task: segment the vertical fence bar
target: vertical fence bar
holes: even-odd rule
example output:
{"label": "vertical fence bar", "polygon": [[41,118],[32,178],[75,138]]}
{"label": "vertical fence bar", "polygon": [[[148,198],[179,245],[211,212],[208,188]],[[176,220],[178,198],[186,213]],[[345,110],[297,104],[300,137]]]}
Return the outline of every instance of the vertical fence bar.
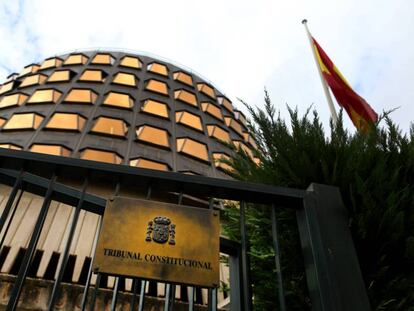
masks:
{"label": "vertical fence bar", "polygon": [[[115,278],[115,282],[114,286],[112,299],[111,306],[111,311],[115,311],[117,300],[118,296],[119,288],[120,277],[118,276],[116,277]],[[116,185],[114,196],[118,196],[119,195],[120,187],[120,181],[118,181]]]}
{"label": "vertical fence bar", "polygon": [[73,216],[69,233],[66,243],[62,260],[61,265],[59,269],[59,273],[55,281],[52,291],[51,298],[49,302],[48,310],[53,310],[54,305],[59,293],[59,287],[63,277],[67,264],[69,257],[70,250],[77,225],[81,209],[83,204],[86,191],[88,185],[88,181],[87,177],[84,181],[82,188],[82,192]]}
{"label": "vertical fence bar", "polygon": [[277,277],[277,283],[279,302],[279,307],[281,311],[286,311],[285,297],[284,293],[283,280],[280,259],[280,250],[278,236],[277,220],[275,208],[276,208],[274,204],[272,204],[271,210],[272,232],[273,243],[275,254],[275,261]]}
{"label": "vertical fence bar", "polygon": [[194,292],[195,290],[193,286],[191,286],[190,288],[189,286],[188,302],[189,306],[188,309],[189,311],[193,311],[194,309],[194,295],[195,297]]}
{"label": "vertical fence bar", "polygon": [[56,177],[55,172],[49,182],[49,183],[42,206],[37,219],[30,241],[28,247],[26,251],[15,283],[7,306],[5,311],[13,311],[17,309],[19,299],[29,268],[31,262],[35,252],[37,243],[39,239],[43,226],[45,220],[50,206],[51,198]]}
{"label": "vertical fence bar", "polygon": [[138,289],[138,285],[139,283],[138,279],[134,278],[133,281],[133,291],[131,301],[130,307],[130,311],[134,311],[135,310],[136,298],[137,293]]}
{"label": "vertical fence bar", "polygon": [[15,214],[20,203],[20,201],[24,192],[23,185],[22,188],[20,192],[16,202],[14,205],[13,210],[3,234],[0,243],[0,250],[2,247],[9,229],[12,222]]}
{"label": "vertical fence bar", "polygon": [[241,246],[241,266],[242,280],[243,302],[243,310],[249,311],[252,310],[251,288],[250,284],[249,273],[248,250],[248,246],[245,220],[245,202],[241,200],[240,205],[240,224]]}
{"label": "vertical fence bar", "polygon": [[[94,311],[95,307],[96,299],[99,288],[101,277],[102,276],[101,273],[97,273],[97,276],[94,289],[90,303],[90,307],[89,309],[90,311]],[[92,261],[91,264],[92,266]]]}

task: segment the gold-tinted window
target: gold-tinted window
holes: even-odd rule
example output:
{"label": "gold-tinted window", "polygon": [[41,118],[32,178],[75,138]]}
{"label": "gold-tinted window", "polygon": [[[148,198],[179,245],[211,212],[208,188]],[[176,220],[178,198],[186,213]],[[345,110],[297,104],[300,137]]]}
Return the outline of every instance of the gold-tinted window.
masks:
{"label": "gold-tinted window", "polygon": [[133,99],[127,94],[120,93],[114,92],[110,92],[106,97],[103,103],[103,105],[111,106],[113,107],[129,109],[133,107]]}
{"label": "gold-tinted window", "polygon": [[33,85],[39,84],[43,84],[47,78],[48,77],[42,74],[34,74],[36,75],[27,76],[20,85],[19,88],[21,88]]}
{"label": "gold-tinted window", "polygon": [[10,81],[10,82],[3,84],[0,88],[0,94],[3,94],[13,89],[14,83],[14,81]]}
{"label": "gold-tinted window", "polygon": [[134,159],[130,161],[130,166],[132,166],[149,169],[164,171],[169,171],[170,169],[168,165],[167,164],[155,161],[142,158],[137,158],[139,159]]}
{"label": "gold-tinted window", "polygon": [[168,96],[168,87],[166,83],[164,82],[152,79],[150,80],[148,80],[145,89],[147,90]]}
{"label": "gold-tinted window", "polygon": [[174,93],[174,98],[183,102],[191,105],[197,107],[197,100],[195,94],[185,90],[181,89],[182,90],[176,90]]}
{"label": "gold-tinted window", "polygon": [[207,125],[208,135],[211,137],[213,137],[221,141],[223,141],[227,143],[230,143],[231,141],[229,133],[220,127],[216,125]]}
{"label": "gold-tinted window", "polygon": [[143,104],[141,108],[141,111],[147,113],[164,118],[168,119],[169,118],[168,111],[168,106],[164,103],[150,99],[147,99]]}
{"label": "gold-tinted window", "polygon": [[91,132],[105,134],[113,136],[118,136],[125,137],[125,136],[127,132],[127,126],[125,122],[123,120],[105,117],[99,117],[95,122],[91,130]]}
{"label": "gold-tinted window", "polygon": [[201,119],[198,115],[193,114],[186,111],[178,111],[180,112],[176,112],[175,117],[176,115],[176,122],[185,125],[202,132],[203,130]]}
{"label": "gold-tinted window", "polygon": [[58,70],[60,71],[56,71],[51,74],[47,81],[48,83],[59,82],[65,82],[70,80],[71,78],[71,71],[67,70]]}
{"label": "gold-tinted window", "polygon": [[137,140],[155,145],[169,148],[170,146],[169,139],[169,135],[167,131],[163,129],[158,128],[147,125],[143,125],[143,126],[138,127],[136,131]]}
{"label": "gold-tinted window", "polygon": [[250,148],[247,147],[243,142],[239,141],[233,141],[233,143],[235,146],[237,150],[241,150],[243,151],[249,156],[253,159],[254,156],[253,153]]}
{"label": "gold-tinted window", "polygon": [[189,138],[179,138],[176,140],[177,144],[177,151],[191,157],[194,157],[201,160],[209,162],[208,161],[208,153],[207,146],[204,144]]}
{"label": "gold-tinted window", "polygon": [[234,130],[239,134],[242,136],[243,136],[243,130],[241,124],[237,122],[237,121],[230,117],[225,117],[225,121],[226,125],[233,129]]}
{"label": "gold-tinted window", "polygon": [[22,147],[12,144],[8,143],[10,144],[5,143],[7,144],[0,144],[0,148],[10,149],[15,150],[22,150]]}
{"label": "gold-tinted window", "polygon": [[113,80],[113,83],[118,84],[129,86],[136,86],[136,79],[135,75],[127,73],[121,72],[120,72],[116,74]]}
{"label": "gold-tinted window", "polygon": [[223,121],[223,116],[220,108],[213,104],[208,102],[203,102],[202,104],[201,102],[202,110],[205,112],[209,114],[219,120]]}
{"label": "gold-tinted window", "polygon": [[44,118],[43,116],[38,115],[34,113],[25,113],[21,114],[15,114],[9,119],[5,125],[4,124],[3,130],[33,130],[38,128]]}
{"label": "gold-tinted window", "polygon": [[52,68],[61,66],[63,62],[60,58],[49,58],[51,59],[46,59],[42,64],[40,68],[40,70]]}
{"label": "gold-tinted window", "polygon": [[19,75],[19,76],[23,76],[29,74],[33,74],[37,72],[39,70],[40,66],[36,64],[32,64],[34,65],[30,65],[26,67],[25,67]]}
{"label": "gold-tinted window", "polygon": [[142,63],[141,62],[137,57],[126,56],[124,57],[123,57],[120,63],[120,67],[121,66],[132,68],[139,69],[142,67]]}
{"label": "gold-tinted window", "polygon": [[232,112],[233,112],[233,108],[232,104],[227,98],[223,97],[218,97],[218,102],[229,111]]}
{"label": "gold-tinted window", "polygon": [[39,153],[43,153],[53,155],[70,157],[71,152],[69,149],[64,147],[60,145],[55,145],[37,144],[33,144],[30,149],[30,151]]}
{"label": "gold-tinted window", "polygon": [[227,154],[221,153],[213,153],[213,155],[214,163],[215,167],[219,168],[225,171],[230,171],[230,172],[234,171],[233,167],[229,164],[224,162],[226,161],[230,161],[232,159]]}
{"label": "gold-tinted window", "polygon": [[104,53],[98,53],[100,54],[96,54],[94,58],[93,58],[91,63],[94,64],[105,65],[109,65],[113,64],[114,60],[114,59],[110,54]]}
{"label": "gold-tinted window", "polygon": [[72,54],[65,60],[64,65],[81,65],[86,64],[86,63],[88,59],[89,58],[82,54]]}
{"label": "gold-tinted window", "polygon": [[72,89],[68,94],[63,102],[70,103],[88,104],[92,104],[96,101],[97,97],[97,94],[91,90],[87,89]]}
{"label": "gold-tinted window", "polygon": [[93,160],[94,161],[104,162],[117,164],[121,164],[122,160],[123,159],[114,152],[100,150],[89,148],[85,148],[81,153],[81,159]]}
{"label": "gold-tinted window", "polygon": [[168,68],[164,65],[159,63],[153,62],[155,63],[152,63],[147,66],[147,70],[150,72],[156,73],[164,76],[168,76]]}
{"label": "gold-tinted window", "polygon": [[202,93],[214,99],[216,98],[215,92],[213,88],[208,85],[204,83],[198,83],[197,86],[198,90]]}
{"label": "gold-tinted window", "polygon": [[43,90],[36,90],[26,103],[28,104],[49,103],[56,103],[62,94],[60,92],[53,89],[45,89]]}
{"label": "gold-tinted window", "polygon": [[243,133],[243,134],[245,141],[246,142],[251,145],[254,149],[257,149],[257,145],[251,134],[250,134],[246,132]]}
{"label": "gold-tinted window", "polygon": [[254,156],[253,161],[257,166],[260,166],[262,163],[263,162],[259,159],[261,158],[255,157]]}
{"label": "gold-tinted window", "polygon": [[241,111],[235,110],[234,113],[235,119],[237,120],[246,127],[247,127],[247,120],[243,113]]}
{"label": "gold-tinted window", "polygon": [[6,121],[6,119],[2,118],[0,118],[0,127],[4,125]]}
{"label": "gold-tinted window", "polygon": [[175,72],[173,75],[173,79],[181,82],[187,85],[192,86],[193,86],[193,81],[192,76],[184,72]]}
{"label": "gold-tinted window", "polygon": [[84,71],[79,79],[79,81],[90,82],[104,82],[105,78],[103,71],[99,70],[89,70],[89,69]]}
{"label": "gold-tinted window", "polygon": [[28,97],[27,95],[20,93],[14,93],[16,94],[7,95],[2,98],[0,102],[0,108],[3,108],[15,106],[22,105],[24,102]]}
{"label": "gold-tinted window", "polygon": [[77,114],[73,113],[55,113],[52,117],[47,124],[45,128],[50,129],[59,130],[78,131],[82,131],[83,128],[85,124],[86,120],[85,118]]}

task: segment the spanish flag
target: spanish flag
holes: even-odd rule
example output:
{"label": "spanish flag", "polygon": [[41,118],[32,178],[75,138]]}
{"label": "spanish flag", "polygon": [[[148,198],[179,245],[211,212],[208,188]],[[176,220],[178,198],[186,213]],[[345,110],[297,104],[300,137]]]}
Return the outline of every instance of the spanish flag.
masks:
{"label": "spanish flag", "polygon": [[378,116],[377,114],[364,99],[355,92],[324,51],[320,46],[316,40],[312,37],[312,46],[315,51],[318,65],[320,68],[324,79],[332,91],[339,105],[345,109],[357,129],[360,130],[365,131],[369,129],[370,125],[378,120]]}

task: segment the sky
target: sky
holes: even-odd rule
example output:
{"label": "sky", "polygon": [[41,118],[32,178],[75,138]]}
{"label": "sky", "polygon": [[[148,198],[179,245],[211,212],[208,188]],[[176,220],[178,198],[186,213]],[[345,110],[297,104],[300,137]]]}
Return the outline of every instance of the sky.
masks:
{"label": "sky", "polygon": [[[162,1],[158,0],[142,1],[73,0],[69,1],[49,0],[0,0],[0,84],[11,72],[19,72],[25,66],[34,62],[40,62],[45,58],[79,49],[111,48],[141,51],[170,60],[174,63],[185,65],[209,80],[222,92],[228,96],[239,109],[246,111],[236,98],[241,98],[252,106],[263,107],[264,88],[268,90],[273,103],[280,109],[282,117],[287,115],[286,104],[297,108],[301,114],[311,105],[317,110],[326,129],[329,123],[330,114],[307,37],[301,21],[306,18],[311,32],[355,90],[370,103],[371,107],[378,113],[400,107],[390,115],[403,131],[407,132],[413,119],[414,77],[414,0],[305,0],[301,1],[263,0],[248,1],[240,0],[216,0],[202,1],[186,0]],[[349,118],[345,116],[345,122],[350,131],[355,131]]]}

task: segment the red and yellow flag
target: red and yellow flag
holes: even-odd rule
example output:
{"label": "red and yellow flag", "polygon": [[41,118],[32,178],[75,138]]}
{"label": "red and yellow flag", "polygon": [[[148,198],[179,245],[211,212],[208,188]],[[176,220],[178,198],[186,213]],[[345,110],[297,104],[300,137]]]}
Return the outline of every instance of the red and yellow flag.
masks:
{"label": "red and yellow flag", "polygon": [[345,109],[357,129],[364,131],[368,129],[370,124],[375,122],[379,119],[377,114],[364,99],[355,92],[324,51],[320,46],[316,40],[312,37],[313,47],[315,49],[317,60],[324,78],[326,82],[332,91],[339,105]]}

